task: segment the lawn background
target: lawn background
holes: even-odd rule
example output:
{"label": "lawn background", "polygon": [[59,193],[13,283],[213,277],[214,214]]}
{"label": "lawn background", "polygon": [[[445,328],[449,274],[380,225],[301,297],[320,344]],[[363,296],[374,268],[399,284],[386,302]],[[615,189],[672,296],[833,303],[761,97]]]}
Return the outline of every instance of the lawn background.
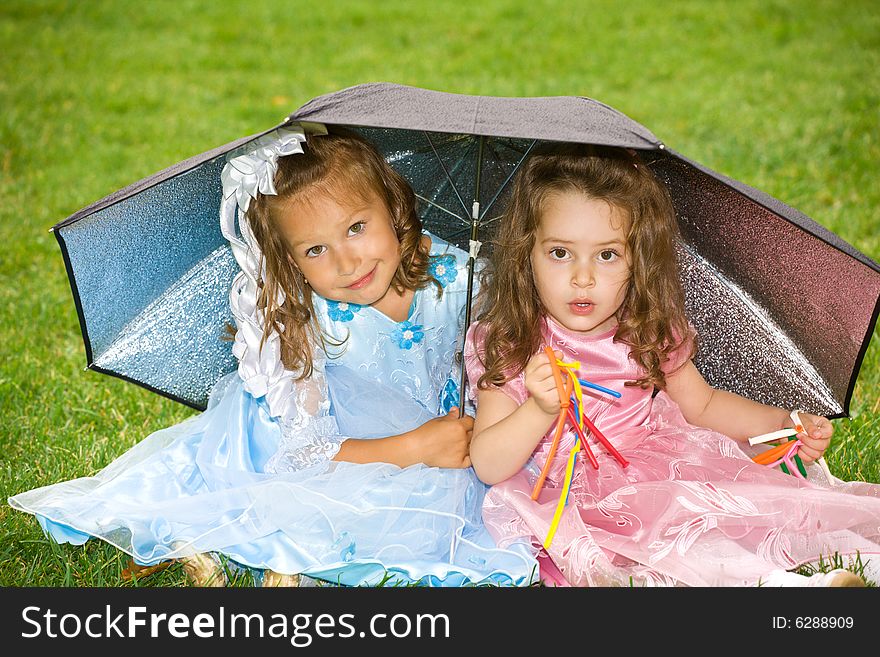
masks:
{"label": "lawn background", "polygon": [[[598,99],[645,125],[670,147],[721,173],[750,184],[801,210],[875,260],[880,258],[880,6],[870,1],[606,2],[331,2],[205,1],[79,2],[4,0],[0,5],[0,282],[0,498],[38,486],[93,473],[148,434],[190,416],[194,411],[128,383],[84,369],[85,353],[60,250],[48,228],[80,208],[120,188],[193,155],[271,127],[312,97],[364,82],[387,81],[452,92],[504,96],[582,95]],[[0,586],[118,586],[125,562],[114,549],[93,541],[84,548],[49,544],[32,517],[0,505]],[[880,482],[880,342],[875,333],[854,392],[850,420],[836,420],[836,441],[826,460],[842,478]],[[186,581],[179,565],[141,582],[142,586],[180,585]]]}

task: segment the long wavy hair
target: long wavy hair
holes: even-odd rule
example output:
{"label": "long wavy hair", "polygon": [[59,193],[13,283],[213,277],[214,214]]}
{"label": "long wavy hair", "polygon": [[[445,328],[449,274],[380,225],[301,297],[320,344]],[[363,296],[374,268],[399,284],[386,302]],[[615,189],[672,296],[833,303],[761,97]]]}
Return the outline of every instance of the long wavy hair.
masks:
{"label": "long wavy hair", "polygon": [[[316,319],[309,285],[295,264],[276,223],[280,211],[291,203],[306,202],[315,195],[322,195],[349,206],[353,200],[367,200],[375,194],[387,205],[400,247],[400,262],[391,284],[397,292],[420,289],[432,281],[440,291],[440,284],[428,273],[429,249],[422,245],[422,225],[416,211],[416,200],[412,189],[405,179],[391,167],[372,145],[354,132],[338,128],[329,128],[327,135],[309,137],[302,153],[279,158],[274,182],[277,195],[259,195],[252,202],[247,212],[249,224],[263,254],[266,276],[262,282],[257,302],[265,316],[264,341],[268,331],[274,329],[281,336],[281,360],[287,369],[299,372],[298,379],[308,378],[312,372],[312,345],[326,346],[327,338],[321,331]],[[276,301],[279,288],[284,294],[285,302],[279,306]]]}
{"label": "long wavy hair", "polygon": [[500,221],[490,266],[485,270],[479,307],[484,351],[478,355],[486,368],[476,387],[499,386],[520,374],[542,342],[541,328],[546,314],[534,282],[531,255],[543,210],[550,195],[574,191],[592,199],[603,200],[617,208],[627,217],[626,244],[630,266],[630,279],[624,301],[616,314],[618,325],[614,340],[630,346],[630,356],[644,371],[643,377],[625,384],[664,389],[666,382],[662,366],[688,336],[688,324],[684,310],[684,296],[678,273],[676,246],[680,237],[672,201],[666,189],[634,151],[590,145],[558,144],[537,148],[517,173],[509,206]]}

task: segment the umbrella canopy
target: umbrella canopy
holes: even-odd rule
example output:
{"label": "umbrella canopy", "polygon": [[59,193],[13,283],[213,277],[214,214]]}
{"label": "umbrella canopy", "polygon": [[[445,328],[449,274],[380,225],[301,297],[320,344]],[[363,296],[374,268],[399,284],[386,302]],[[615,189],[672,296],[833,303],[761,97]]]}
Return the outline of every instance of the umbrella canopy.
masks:
{"label": "umbrella canopy", "polygon": [[[314,122],[353,128],[373,143],[416,190],[425,228],[466,250],[474,237],[487,243],[505,207],[513,174],[532,148],[543,141],[587,143],[638,149],[671,192],[683,236],[680,263],[688,314],[700,337],[695,363],[710,384],[767,403],[833,417],[847,416],[853,387],[880,308],[880,266],[816,222],[767,194],[717,173],[664,146],[648,129],[602,103],[583,97],[509,98],[458,95],[391,84],[361,85],[315,98],[291,114],[284,123]],[[52,228],[62,249],[79,317],[90,368],[129,380],[195,408],[204,409],[212,384],[237,366],[223,330],[232,321],[227,294],[238,267],[219,229],[220,174],[229,152],[245,146],[264,132],[198,155],[129,186],[73,214]]]}

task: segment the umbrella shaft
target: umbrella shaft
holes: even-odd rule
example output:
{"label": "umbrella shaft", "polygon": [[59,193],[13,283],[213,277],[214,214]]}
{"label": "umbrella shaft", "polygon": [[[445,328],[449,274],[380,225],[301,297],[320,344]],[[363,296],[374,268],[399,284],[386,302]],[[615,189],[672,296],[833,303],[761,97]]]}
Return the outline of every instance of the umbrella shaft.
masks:
{"label": "umbrella shaft", "polygon": [[[485,138],[480,136],[478,146],[477,164],[475,178],[474,196],[471,217],[471,230],[469,250],[467,292],[464,325],[462,331],[462,346],[471,321],[474,270],[476,254],[474,250],[474,245],[477,241],[480,201],[480,188],[483,151]],[[464,356],[464,345],[460,354],[460,391],[459,418],[463,417],[466,396],[466,372]]]}

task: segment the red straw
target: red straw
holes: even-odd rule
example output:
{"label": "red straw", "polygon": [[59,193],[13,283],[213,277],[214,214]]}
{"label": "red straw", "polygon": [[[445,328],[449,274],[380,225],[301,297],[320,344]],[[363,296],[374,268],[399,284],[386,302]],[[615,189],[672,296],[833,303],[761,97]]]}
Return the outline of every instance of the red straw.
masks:
{"label": "red straw", "polygon": [[597,460],[592,452],[582,431],[574,416],[573,410],[569,407],[568,412],[568,417],[575,429],[580,439],[583,448],[588,458],[595,469],[599,468]]}
{"label": "red straw", "polygon": [[590,431],[603,445],[621,465],[622,467],[626,467],[629,463],[614,447],[585,414],[583,414],[584,423],[586,424]]}

